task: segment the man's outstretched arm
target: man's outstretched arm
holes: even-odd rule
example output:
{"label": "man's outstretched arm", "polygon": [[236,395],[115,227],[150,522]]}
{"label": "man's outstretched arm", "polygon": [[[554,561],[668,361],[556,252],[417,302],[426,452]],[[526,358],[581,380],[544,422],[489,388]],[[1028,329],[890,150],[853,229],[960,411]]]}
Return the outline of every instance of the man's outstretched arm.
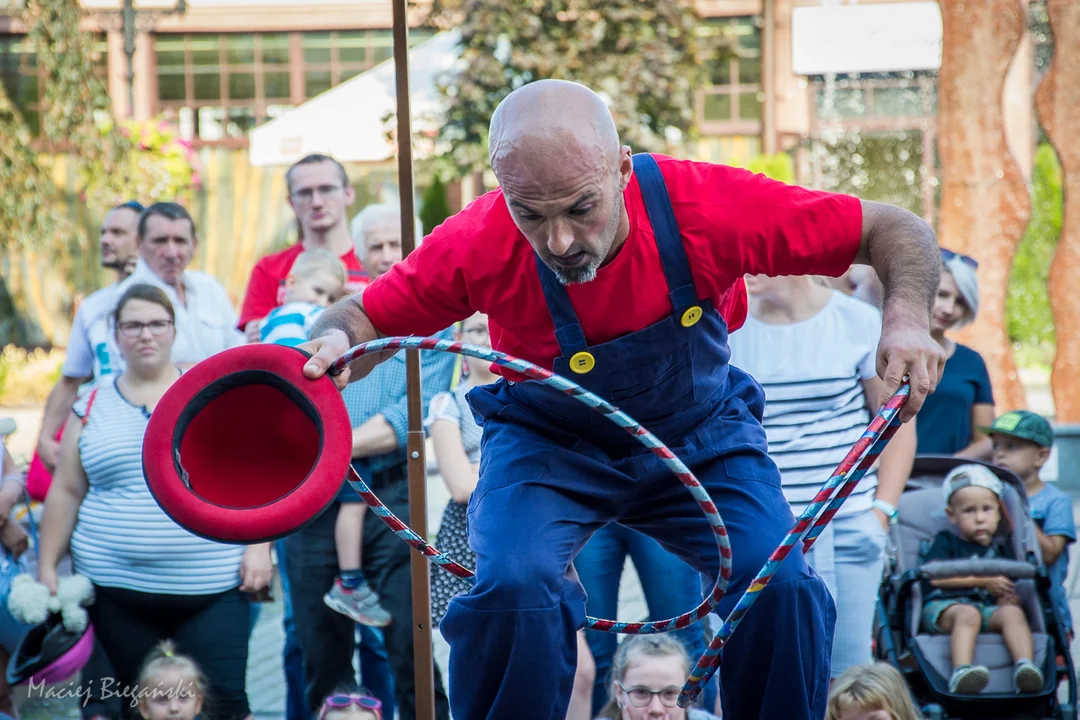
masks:
{"label": "man's outstretched arm", "polygon": [[[363,309],[362,295],[357,294],[341,300],[322,312],[311,331],[310,340],[299,347],[313,356],[304,367],[305,376],[315,379],[325,374],[334,360],[353,346],[378,339],[383,336],[374,326]],[[349,383],[365,377],[376,365],[392,356],[392,352],[365,354],[359,358],[334,379],[339,388],[343,388]]]}
{"label": "man's outstretched arm", "polygon": [[888,204],[862,201],[863,223],[861,244],[854,263],[872,266],[884,287],[882,332],[877,355],[878,374],[883,379],[882,402],[898,390],[905,376],[910,377],[911,395],[901,414],[902,421],[910,420],[922,406],[927,396],[935,390],[943,371],[946,358],[944,351],[929,335],[930,313],[940,280],[941,264],[939,247],[932,229],[926,222],[909,211]]}

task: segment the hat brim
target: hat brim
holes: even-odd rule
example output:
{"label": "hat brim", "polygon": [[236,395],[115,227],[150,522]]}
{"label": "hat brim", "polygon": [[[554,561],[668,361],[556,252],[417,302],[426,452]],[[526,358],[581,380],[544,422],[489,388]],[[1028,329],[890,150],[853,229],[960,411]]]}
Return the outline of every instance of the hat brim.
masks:
{"label": "hat brim", "polygon": [[1049,447],[1023,435],[990,427],[976,426],[975,430],[989,436],[995,435],[999,435],[1021,440],[1032,443],[1041,447]]}
{"label": "hat brim", "polygon": [[341,394],[328,376],[312,381],[302,374],[308,355],[295,348],[268,343],[236,347],[213,356],[185,372],[158,401],[148,424],[143,445],[144,474],[151,493],[167,515],[194,534],[214,541],[240,544],[265,542],[291,534],[308,524],[332,503],[345,479],[351,457],[351,426]]}

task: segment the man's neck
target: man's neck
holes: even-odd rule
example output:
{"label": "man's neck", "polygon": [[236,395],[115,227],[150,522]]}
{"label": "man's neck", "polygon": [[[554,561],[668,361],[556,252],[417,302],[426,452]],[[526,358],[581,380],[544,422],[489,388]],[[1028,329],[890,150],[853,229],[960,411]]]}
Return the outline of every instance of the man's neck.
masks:
{"label": "man's neck", "polygon": [[352,238],[347,227],[344,223],[340,223],[325,231],[305,230],[302,245],[306,249],[325,249],[340,257],[346,254],[354,249]]}
{"label": "man's neck", "polygon": [[750,296],[749,310],[754,319],[767,324],[787,325],[797,323],[808,319],[819,313],[829,301],[832,293],[830,289],[816,284],[808,278],[799,278],[798,280],[771,291],[768,296]]}

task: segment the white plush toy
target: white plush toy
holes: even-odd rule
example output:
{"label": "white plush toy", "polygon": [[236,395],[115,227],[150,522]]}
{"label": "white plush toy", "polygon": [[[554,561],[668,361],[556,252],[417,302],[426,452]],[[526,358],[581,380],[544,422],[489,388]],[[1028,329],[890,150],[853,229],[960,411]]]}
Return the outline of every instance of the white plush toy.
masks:
{"label": "white plush toy", "polygon": [[56,595],[51,595],[47,587],[37,582],[27,573],[14,578],[8,600],[8,608],[15,619],[30,625],[36,625],[44,623],[50,613],[59,613],[62,617],[63,626],[71,633],[80,633],[84,631],[89,621],[88,614],[84,606],[92,604],[94,597],[92,584],[88,578],[77,574],[59,579]]}

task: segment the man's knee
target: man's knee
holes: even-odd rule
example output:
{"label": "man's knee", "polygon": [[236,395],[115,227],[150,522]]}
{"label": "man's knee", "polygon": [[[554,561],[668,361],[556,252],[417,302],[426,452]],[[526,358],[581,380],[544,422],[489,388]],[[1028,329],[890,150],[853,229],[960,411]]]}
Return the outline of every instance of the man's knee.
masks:
{"label": "man's knee", "polygon": [[531,553],[523,556],[502,555],[478,566],[476,587],[472,595],[485,600],[485,604],[497,609],[514,610],[547,609],[560,603],[567,581],[565,568],[561,569],[542,553]]}

